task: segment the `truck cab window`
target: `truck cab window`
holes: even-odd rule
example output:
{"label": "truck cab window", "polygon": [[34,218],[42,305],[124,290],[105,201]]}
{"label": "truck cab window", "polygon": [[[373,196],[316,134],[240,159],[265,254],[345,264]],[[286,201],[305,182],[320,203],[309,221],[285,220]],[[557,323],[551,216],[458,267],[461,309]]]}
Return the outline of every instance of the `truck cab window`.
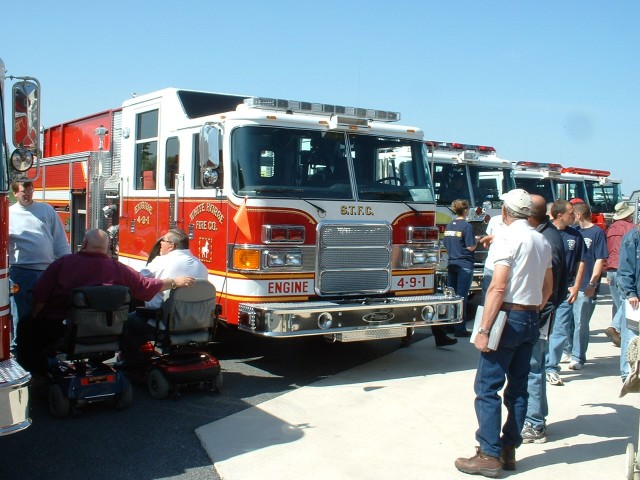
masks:
{"label": "truck cab window", "polygon": [[136,154],[135,163],[136,183],[135,187],[139,190],[156,190],[157,156],[158,134],[158,127],[159,113],[157,109],[138,114],[136,124]]}

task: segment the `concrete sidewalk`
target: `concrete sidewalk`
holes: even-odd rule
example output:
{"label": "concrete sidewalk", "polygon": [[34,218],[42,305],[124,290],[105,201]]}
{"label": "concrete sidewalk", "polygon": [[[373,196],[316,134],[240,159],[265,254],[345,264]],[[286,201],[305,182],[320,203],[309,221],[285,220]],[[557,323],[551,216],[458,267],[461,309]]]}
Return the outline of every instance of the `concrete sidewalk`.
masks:
{"label": "concrete sidewalk", "polygon": [[[222,478],[228,480],[276,479],[280,480],[451,479],[474,478],[455,470],[454,458],[474,455],[476,421],[473,405],[473,383],[478,352],[466,339],[451,347],[436,349],[431,337],[407,348],[199,428],[196,432]],[[549,386],[548,444],[524,444],[517,452],[517,471],[503,473],[503,478],[517,474],[519,479],[626,479],[626,444],[632,442],[637,447],[639,397],[633,393],[619,399],[621,385],[618,363],[620,349],[615,347],[603,333],[610,321],[611,297],[604,295],[591,320],[591,337],[587,364],[583,370],[575,372],[562,365],[563,386]]]}

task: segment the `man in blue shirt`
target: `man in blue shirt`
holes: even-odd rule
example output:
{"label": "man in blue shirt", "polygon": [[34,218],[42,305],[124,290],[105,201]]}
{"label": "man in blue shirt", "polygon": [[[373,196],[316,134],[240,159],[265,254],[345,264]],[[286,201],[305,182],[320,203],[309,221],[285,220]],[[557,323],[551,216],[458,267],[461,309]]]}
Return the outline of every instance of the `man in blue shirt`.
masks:
{"label": "man in blue shirt", "polygon": [[605,261],[608,255],[605,233],[602,229],[591,222],[591,208],[585,203],[574,205],[575,214],[579,230],[584,239],[586,250],[584,271],[577,298],[573,306],[574,331],[573,338],[569,337],[565,351],[571,353],[570,370],[581,370],[586,362],[586,353],[589,341],[589,322],[595,308],[597,293]]}
{"label": "man in blue shirt", "polygon": [[559,364],[564,345],[568,340],[571,325],[573,321],[573,303],[576,301],[582,280],[585,263],[583,256],[585,248],[583,236],[572,226],[575,218],[574,206],[568,201],[562,199],[554,202],[551,208],[551,214],[554,225],[561,234],[565,251],[568,288],[561,303],[556,310],[555,318],[549,338],[549,351],[546,358],[546,379],[551,385],[562,386],[563,382],[559,375]]}

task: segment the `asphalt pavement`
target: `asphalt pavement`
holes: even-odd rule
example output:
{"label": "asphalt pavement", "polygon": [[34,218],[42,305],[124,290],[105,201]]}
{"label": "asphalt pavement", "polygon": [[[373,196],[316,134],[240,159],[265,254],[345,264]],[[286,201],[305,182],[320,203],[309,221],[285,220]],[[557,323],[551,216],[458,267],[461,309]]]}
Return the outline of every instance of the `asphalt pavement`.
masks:
{"label": "asphalt pavement", "polygon": [[[451,347],[435,348],[433,338],[427,338],[383,357],[303,387],[198,428],[196,433],[223,480],[253,480],[257,478],[289,480],[446,479],[472,478],[455,470],[454,461],[458,456],[473,456],[477,423],[473,407],[473,382],[478,353],[466,338]],[[591,334],[587,365],[581,371],[572,371],[563,363],[561,374],[565,386],[549,386],[548,443],[522,445],[517,451],[517,471],[503,473],[503,479],[516,474],[521,480],[543,478],[626,479],[626,444],[638,445],[639,394],[629,394],[620,399],[619,350],[604,334],[611,317],[611,299],[604,284],[603,291],[591,321]]]}

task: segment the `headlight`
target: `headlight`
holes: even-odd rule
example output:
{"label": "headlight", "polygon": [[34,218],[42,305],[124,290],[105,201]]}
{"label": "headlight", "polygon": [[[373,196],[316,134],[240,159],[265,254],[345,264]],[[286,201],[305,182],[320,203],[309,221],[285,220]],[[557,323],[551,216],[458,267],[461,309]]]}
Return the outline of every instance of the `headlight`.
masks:
{"label": "headlight", "polygon": [[276,268],[281,267],[300,268],[302,265],[302,251],[277,250],[279,251],[264,251],[265,261],[265,266],[268,268]]}

